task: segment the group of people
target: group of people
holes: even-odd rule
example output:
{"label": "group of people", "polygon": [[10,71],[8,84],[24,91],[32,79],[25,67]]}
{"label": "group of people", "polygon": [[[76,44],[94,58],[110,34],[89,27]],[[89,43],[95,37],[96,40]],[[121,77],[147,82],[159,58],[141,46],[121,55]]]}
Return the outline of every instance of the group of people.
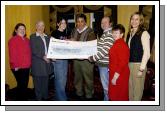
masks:
{"label": "group of people", "polygon": [[[76,26],[70,34],[67,30],[67,20],[63,18],[58,18],[57,23],[57,29],[51,33],[51,36],[57,39],[63,40],[82,41],[88,41],[97,39],[97,54],[91,56],[87,59],[73,59],[74,79],[75,95],[77,99],[82,100],[92,100],[94,92],[93,80],[93,68],[95,63],[98,67],[101,81],[104,93],[104,102],[109,100],[114,101],[137,101],[142,99],[145,78],[146,72],[146,66],[150,56],[150,35],[143,26],[144,22],[144,18],[142,14],[138,12],[136,12],[130,17],[129,30],[125,43],[124,39],[125,37],[125,29],[123,25],[119,24],[112,26],[113,23],[111,18],[107,16],[103,17],[101,21],[101,27],[103,30],[103,34],[98,40],[93,30],[86,25],[87,20],[85,14],[78,14],[76,17]],[[18,94],[17,94],[19,98],[24,97],[25,91],[27,87],[29,78],[29,74],[30,68],[32,74],[36,97],[37,100],[47,100],[48,96],[48,87],[49,75],[54,71],[55,100],[65,101],[68,100],[65,89],[66,85],[68,69],[68,59],[50,59],[46,58],[50,39],[49,36],[44,33],[45,26],[43,21],[38,21],[36,24],[36,32],[30,36],[30,41],[26,36],[26,28],[24,24],[20,23],[16,25],[12,38],[11,37],[8,44],[9,46],[9,57],[11,69],[16,79],[17,83]]]}

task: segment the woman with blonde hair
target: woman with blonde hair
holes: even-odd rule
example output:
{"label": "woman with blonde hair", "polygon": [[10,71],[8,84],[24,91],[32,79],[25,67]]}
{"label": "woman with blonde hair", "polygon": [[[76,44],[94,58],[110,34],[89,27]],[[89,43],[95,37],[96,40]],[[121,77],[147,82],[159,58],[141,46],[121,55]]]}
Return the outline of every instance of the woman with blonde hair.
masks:
{"label": "woman with blonde hair", "polygon": [[139,12],[134,12],[130,18],[129,30],[126,41],[130,49],[130,55],[129,64],[130,70],[129,87],[129,100],[134,101],[138,101],[142,99],[143,92],[144,88],[145,77],[146,73],[146,69],[147,63],[150,57],[150,36],[148,32],[147,32],[145,27],[144,26],[144,19],[143,14]]}

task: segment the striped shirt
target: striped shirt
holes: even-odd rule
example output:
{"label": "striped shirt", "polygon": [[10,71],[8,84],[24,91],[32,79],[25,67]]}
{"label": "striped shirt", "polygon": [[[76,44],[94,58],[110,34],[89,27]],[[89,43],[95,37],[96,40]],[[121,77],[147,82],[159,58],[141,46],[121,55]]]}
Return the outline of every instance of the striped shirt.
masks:
{"label": "striped shirt", "polygon": [[109,50],[112,46],[114,42],[114,38],[113,40],[111,29],[109,30],[104,32],[102,36],[100,38],[97,43],[97,54],[92,56],[92,59],[90,60],[96,61],[99,65],[104,66],[108,66],[109,62],[109,54],[108,56]]}

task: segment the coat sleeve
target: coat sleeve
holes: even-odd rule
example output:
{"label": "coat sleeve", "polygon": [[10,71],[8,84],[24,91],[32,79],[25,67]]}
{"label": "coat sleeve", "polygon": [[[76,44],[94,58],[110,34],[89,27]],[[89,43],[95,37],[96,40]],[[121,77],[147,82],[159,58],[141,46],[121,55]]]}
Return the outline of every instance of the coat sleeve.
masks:
{"label": "coat sleeve", "polygon": [[115,53],[118,59],[117,61],[119,61],[117,63],[116,72],[120,74],[123,69],[127,66],[129,62],[129,58],[130,54],[129,49],[125,44],[121,43],[117,43],[116,49],[116,53]]}
{"label": "coat sleeve", "polygon": [[17,53],[17,44],[15,40],[13,39],[12,41],[12,39],[8,42],[9,52],[9,61],[11,66],[13,67],[17,67],[17,59],[18,61],[17,56],[18,56]]}
{"label": "coat sleeve", "polygon": [[96,37],[93,31],[91,31],[88,35],[88,41],[95,40],[96,38]]}
{"label": "coat sleeve", "polygon": [[148,32],[146,31],[144,31],[142,35],[141,40],[143,48],[143,52],[144,52],[142,57],[141,66],[140,64],[140,69],[143,70],[145,69],[148,61],[150,57],[150,36]]}

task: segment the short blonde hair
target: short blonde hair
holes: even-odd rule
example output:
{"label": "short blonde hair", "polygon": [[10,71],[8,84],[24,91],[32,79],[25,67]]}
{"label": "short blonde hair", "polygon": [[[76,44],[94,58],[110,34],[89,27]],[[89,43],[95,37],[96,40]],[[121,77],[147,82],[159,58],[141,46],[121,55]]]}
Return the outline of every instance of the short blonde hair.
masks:
{"label": "short blonde hair", "polygon": [[36,22],[36,27],[39,23],[43,23],[45,25],[44,21],[40,20]]}

